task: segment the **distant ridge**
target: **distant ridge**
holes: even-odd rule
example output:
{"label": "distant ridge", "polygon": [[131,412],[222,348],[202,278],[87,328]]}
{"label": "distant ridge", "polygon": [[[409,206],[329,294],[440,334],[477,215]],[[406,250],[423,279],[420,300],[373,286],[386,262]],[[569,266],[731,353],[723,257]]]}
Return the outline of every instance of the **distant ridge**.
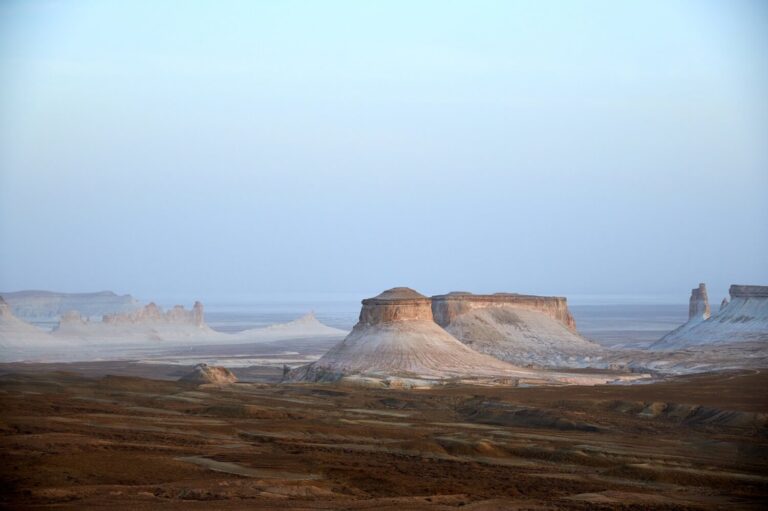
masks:
{"label": "distant ridge", "polygon": [[74,311],[87,318],[99,318],[108,314],[118,314],[131,312],[141,308],[141,303],[129,294],[119,295],[111,291],[104,291],[80,293],[69,293],[41,290],[20,290],[22,291],[6,292],[0,293],[8,304],[16,317],[28,322],[50,322],[58,320],[67,313]]}

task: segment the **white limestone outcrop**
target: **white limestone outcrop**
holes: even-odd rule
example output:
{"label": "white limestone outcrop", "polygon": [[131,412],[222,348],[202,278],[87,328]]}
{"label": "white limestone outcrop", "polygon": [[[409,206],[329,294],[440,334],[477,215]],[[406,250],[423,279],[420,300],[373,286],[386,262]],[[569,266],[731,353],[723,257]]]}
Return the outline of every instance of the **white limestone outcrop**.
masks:
{"label": "white limestone outcrop", "polygon": [[[317,361],[291,371],[287,379],[294,381],[348,381],[352,377],[387,379],[441,380],[450,379],[482,378],[507,380],[522,379],[568,382],[579,381],[579,376],[528,370],[475,351],[462,343],[434,322],[431,300],[411,289],[402,287],[388,290],[373,298],[363,300],[359,320],[350,334]],[[590,383],[605,382],[585,377]]]}
{"label": "white limestone outcrop", "polygon": [[500,293],[491,295],[474,295],[462,291],[432,297],[432,308],[436,322],[448,332],[472,349],[518,365],[545,367],[587,367],[596,364],[603,353],[603,348],[579,335],[565,298]]}
{"label": "white limestone outcrop", "polygon": [[698,315],[680,327],[666,335],[649,348],[653,350],[674,350],[701,346],[740,343],[768,343],[768,286],[742,285],[732,285],[729,291],[731,300],[720,309],[717,313],[706,319],[699,319]]}

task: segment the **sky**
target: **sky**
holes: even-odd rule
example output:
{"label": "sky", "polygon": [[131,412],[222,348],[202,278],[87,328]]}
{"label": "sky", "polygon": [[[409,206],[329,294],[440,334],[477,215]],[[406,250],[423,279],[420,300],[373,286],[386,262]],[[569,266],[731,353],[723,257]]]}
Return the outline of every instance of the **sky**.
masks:
{"label": "sky", "polygon": [[535,1],[211,1],[7,0],[0,3],[0,290],[45,289],[74,292],[109,289],[138,296],[171,295],[219,297],[277,293],[370,293],[405,284],[429,295],[454,290],[572,295],[637,295],[686,297],[697,282],[706,282],[716,303],[732,283],[768,284],[768,3],[759,0]]}

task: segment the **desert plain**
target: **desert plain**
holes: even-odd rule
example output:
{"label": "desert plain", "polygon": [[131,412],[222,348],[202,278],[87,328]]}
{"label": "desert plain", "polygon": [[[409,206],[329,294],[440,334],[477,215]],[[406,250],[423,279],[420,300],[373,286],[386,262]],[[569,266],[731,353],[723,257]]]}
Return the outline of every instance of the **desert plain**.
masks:
{"label": "desert plain", "polygon": [[76,364],[1,364],[0,369],[1,500],[3,509],[351,509],[384,510],[457,509],[485,510],[518,509],[764,509],[768,498],[768,376],[766,370],[740,370],[663,378],[651,384],[582,386],[510,387],[448,384],[428,389],[381,389],[306,383],[281,383],[278,367],[239,372],[240,383],[225,386],[184,384],[175,380],[191,367],[125,362],[95,362]]}

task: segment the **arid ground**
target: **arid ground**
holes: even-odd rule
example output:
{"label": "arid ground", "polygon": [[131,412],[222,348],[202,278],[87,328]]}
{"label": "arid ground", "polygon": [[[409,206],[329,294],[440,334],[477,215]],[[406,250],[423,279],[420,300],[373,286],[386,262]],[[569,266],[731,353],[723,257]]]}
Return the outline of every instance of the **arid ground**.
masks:
{"label": "arid ground", "polygon": [[78,366],[66,373],[53,366],[3,366],[0,378],[2,506],[8,509],[398,509],[765,509],[768,499],[768,371],[757,370],[682,377],[653,384],[625,386],[510,388],[464,386],[412,391],[365,389],[326,385],[242,383],[223,388],[186,386],[172,381],[130,376],[105,376]]}

